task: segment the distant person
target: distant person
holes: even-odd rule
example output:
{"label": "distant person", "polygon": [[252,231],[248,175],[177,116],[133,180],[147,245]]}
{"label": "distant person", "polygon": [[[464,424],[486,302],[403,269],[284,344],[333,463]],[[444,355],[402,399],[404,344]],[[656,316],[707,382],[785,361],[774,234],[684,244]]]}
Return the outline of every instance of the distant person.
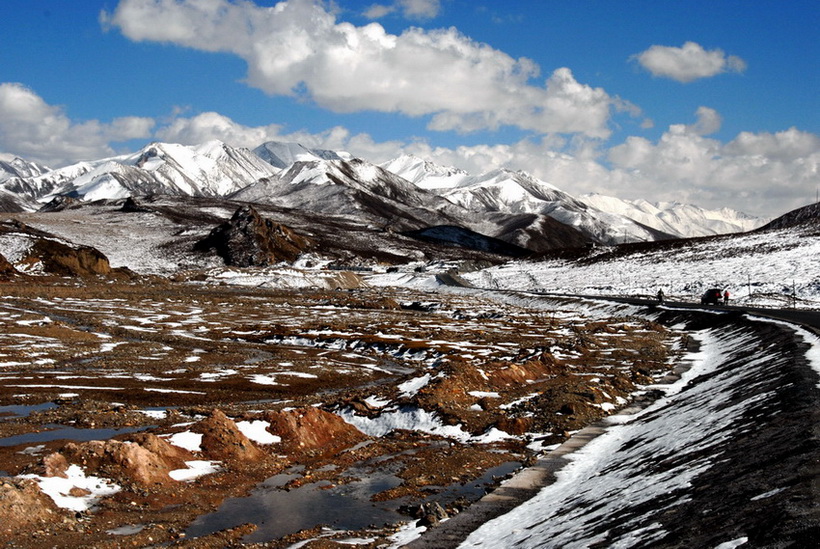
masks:
{"label": "distant person", "polygon": [[724,290],[723,295],[723,303],[724,305],[728,305],[730,294],[728,290]]}
{"label": "distant person", "polygon": [[657,299],[659,304],[664,304],[664,300],[665,296],[663,290],[661,289],[659,289],[657,293]]}

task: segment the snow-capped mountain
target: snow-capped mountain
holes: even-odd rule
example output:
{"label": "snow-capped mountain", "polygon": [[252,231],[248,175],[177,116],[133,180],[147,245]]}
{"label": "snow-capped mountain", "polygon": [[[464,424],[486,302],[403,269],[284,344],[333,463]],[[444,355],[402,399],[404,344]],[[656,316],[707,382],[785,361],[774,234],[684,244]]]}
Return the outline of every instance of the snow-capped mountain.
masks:
{"label": "snow-capped mountain", "polygon": [[16,157],[9,161],[0,160],[0,183],[12,178],[23,178],[34,177],[52,170],[50,168]]}
{"label": "snow-capped mountain", "polygon": [[164,143],[152,143],[135,153],[91,162],[83,162],[52,171],[24,180],[29,187],[23,191],[34,199],[45,200],[56,194],[67,194],[89,200],[122,198],[133,195],[160,194],[183,196],[222,196],[236,191],[259,179],[271,176],[276,170],[269,164],[248,150],[233,148],[219,141],[211,141],[195,147]]}
{"label": "snow-capped mountain", "polygon": [[498,169],[479,176],[471,176],[465,172],[449,168],[444,168],[411,156],[405,156],[382,165],[396,173],[470,211],[487,213],[530,214],[548,216],[583,233],[596,242],[609,244],[653,240],[670,237],[662,231],[656,231],[622,215],[604,212],[590,206],[556,187],[522,172]]}
{"label": "snow-capped mountain", "polygon": [[429,191],[381,167],[360,159],[348,160],[316,160],[296,163],[276,176],[257,183],[232,195],[233,199],[274,205],[294,209],[355,217],[374,226],[397,231],[409,231],[446,226],[457,226],[536,252],[541,252],[563,247],[582,246],[590,241],[578,230],[542,216],[528,212],[494,211],[466,207],[434,191]]}
{"label": "snow-capped mountain", "polygon": [[608,244],[657,240],[680,236],[697,236],[747,230],[765,222],[728,210],[713,212],[686,205],[651,205],[645,202],[625,202],[596,195],[578,198],[526,173],[500,169],[476,176],[455,168],[440,166],[409,154],[378,166],[344,152],[308,148],[294,143],[267,142],[252,151],[213,141],[196,146],[153,142],[134,154],[79,163],[53,171],[18,159],[0,164],[0,208],[6,211],[33,210],[57,195],[66,195],[88,201],[146,195],[162,195],[225,198],[357,218],[368,224],[398,230],[413,230],[441,225],[457,225],[537,252],[594,242]]}
{"label": "snow-capped mountain", "polygon": [[403,155],[379,166],[412,182],[421,188],[430,190],[451,188],[456,186],[470,175],[466,172],[453,167],[444,167],[414,155]]}
{"label": "snow-capped mountain", "polygon": [[253,150],[254,154],[267,162],[274,167],[283,170],[288,168],[297,162],[307,162],[317,160],[350,160],[353,156],[346,152],[325,150],[321,149],[309,149],[297,143],[288,143],[271,141],[263,144]]}
{"label": "snow-capped mountain", "polygon": [[343,160],[299,161],[277,175],[249,186],[231,195],[232,199],[337,215],[355,216],[382,227],[400,230],[417,229],[435,225],[461,223],[468,214],[443,198],[418,188],[411,183],[382,168],[359,159]]}
{"label": "snow-capped mountain", "polygon": [[768,219],[751,217],[743,213],[727,208],[716,210],[708,210],[694,205],[675,203],[650,203],[644,200],[631,201],[598,194],[582,195],[579,199],[589,205],[602,211],[627,217],[641,224],[665,233],[680,237],[693,237],[751,231],[767,223]]}

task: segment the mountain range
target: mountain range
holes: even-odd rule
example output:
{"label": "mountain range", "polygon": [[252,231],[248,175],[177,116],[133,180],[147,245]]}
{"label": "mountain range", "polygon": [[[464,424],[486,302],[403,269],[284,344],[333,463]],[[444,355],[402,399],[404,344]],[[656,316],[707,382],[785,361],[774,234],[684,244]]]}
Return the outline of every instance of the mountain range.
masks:
{"label": "mountain range", "polygon": [[584,245],[650,241],[748,231],[769,222],[728,209],[708,210],[686,204],[653,204],[596,195],[575,197],[524,172],[499,169],[477,176],[408,155],[377,165],[343,152],[307,148],[295,143],[267,142],[253,150],[232,147],[216,140],[194,146],[153,142],[136,153],[79,163],[54,170],[23,159],[0,163],[0,212],[33,212],[57,197],[69,197],[86,202],[144,196],[218,198],[357,220],[381,231],[418,232],[458,241],[466,230],[533,252]]}

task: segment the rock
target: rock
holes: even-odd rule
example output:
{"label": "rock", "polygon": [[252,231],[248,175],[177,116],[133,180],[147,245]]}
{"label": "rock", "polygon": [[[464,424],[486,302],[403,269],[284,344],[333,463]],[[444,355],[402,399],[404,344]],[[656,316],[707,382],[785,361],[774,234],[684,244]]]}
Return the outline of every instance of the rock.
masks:
{"label": "rock", "polygon": [[195,249],[202,252],[213,250],[225,261],[226,265],[240,267],[263,267],[284,261],[291,262],[295,260],[305,251],[314,246],[309,238],[299,235],[285,225],[277,224],[263,217],[251,206],[243,206],[237,210],[229,221],[214,228],[208,236],[195,245]]}
{"label": "rock", "polygon": [[219,410],[214,410],[208,418],[197,423],[191,427],[192,431],[203,435],[201,446],[203,454],[212,459],[225,460],[259,461],[267,455],[252,443],[239,429],[236,423]]}
{"label": "rock", "polygon": [[67,478],[66,472],[69,466],[68,462],[62,454],[55,452],[44,457],[42,461],[43,467],[43,476],[50,477],[56,477]]}
{"label": "rock", "polygon": [[126,213],[137,213],[150,211],[143,206],[140,202],[132,197],[128,197],[124,202],[122,207],[121,207],[120,211]]}
{"label": "rock", "polygon": [[283,445],[287,451],[312,451],[335,452],[367,439],[366,435],[336,415],[313,407],[307,407],[289,411],[268,412],[264,418],[270,422],[269,431],[281,437]]}
{"label": "rock", "polygon": [[0,280],[7,279],[17,276],[20,274],[14,266],[0,253]]}
{"label": "rock", "polygon": [[63,513],[54,503],[51,498],[42,492],[36,482],[30,479],[8,479],[0,483],[0,540],[8,539],[12,536],[19,536],[20,530],[49,527]]}
{"label": "rock", "polygon": [[151,444],[160,451],[157,453],[134,442],[124,442],[115,440],[101,441],[92,441],[81,443],[69,443],[60,450],[68,461],[82,465],[87,473],[101,474],[121,482],[132,483],[149,486],[176,482],[169,476],[169,472],[176,469],[185,468],[185,457],[192,459],[191,455],[182,449],[166,448],[162,445],[172,446],[164,441],[151,439]]}
{"label": "rock", "polygon": [[512,435],[521,436],[532,430],[532,422],[531,418],[523,417],[512,418],[506,417],[501,417],[496,423],[496,427],[500,430]]}
{"label": "rock", "polygon": [[449,518],[449,516],[445,509],[437,502],[421,504],[416,514],[419,519],[417,525],[418,526],[430,527],[438,525],[443,520]]}

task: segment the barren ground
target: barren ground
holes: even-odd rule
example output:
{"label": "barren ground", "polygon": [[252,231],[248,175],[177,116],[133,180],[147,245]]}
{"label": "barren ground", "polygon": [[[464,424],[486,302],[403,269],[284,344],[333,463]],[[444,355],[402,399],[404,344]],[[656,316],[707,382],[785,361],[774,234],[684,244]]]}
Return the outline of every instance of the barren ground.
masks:
{"label": "barren ground", "polygon": [[[437,503],[449,513],[458,512],[492,486],[494,473],[506,474],[581,427],[623,406],[638,387],[671,368],[681,335],[639,318],[589,319],[572,310],[531,310],[463,295],[415,293],[396,289],[363,289],[347,291],[289,291],[173,283],[159,279],[132,283],[41,278],[0,284],[0,543],[15,547],[107,547],[164,545],[177,547],[286,546],[300,539],[312,540],[307,547],[330,547],[354,536],[366,547],[384,546],[399,522],[413,520]],[[315,486],[329,491],[375,478],[390,479],[372,493],[370,505],[386,509],[396,519],[352,527],[345,522],[287,528],[285,516],[249,517],[249,524],[208,527],[209,516],[227,501],[254,493],[267,481],[267,490],[297,494],[300,487]],[[70,464],[114,483],[121,489],[82,512],[59,508],[20,475],[61,476]],[[433,414],[438,429],[398,428],[374,434],[363,426],[391,417],[420,417],[421,411]],[[195,461],[212,463],[216,471],[190,480],[176,480],[169,474]],[[248,439],[238,425],[258,424],[278,440],[261,442]],[[201,444],[192,450],[175,445],[174,433],[201,434]],[[359,431],[339,417],[344,415],[371,434]]]}

